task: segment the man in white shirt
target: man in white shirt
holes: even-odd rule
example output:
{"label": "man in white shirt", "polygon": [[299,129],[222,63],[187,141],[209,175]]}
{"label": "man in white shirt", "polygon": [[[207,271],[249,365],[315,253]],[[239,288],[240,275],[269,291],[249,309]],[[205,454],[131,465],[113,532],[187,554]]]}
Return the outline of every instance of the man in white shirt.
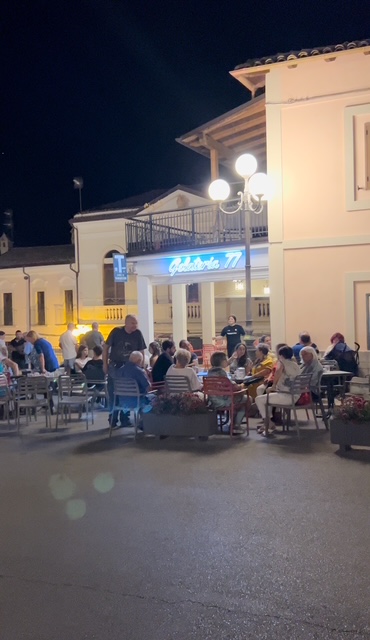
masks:
{"label": "man in white shirt", "polygon": [[5,337],[6,335],[4,331],[0,331],[0,353],[5,356],[9,355],[8,354],[7,345],[6,347]]}
{"label": "man in white shirt", "polygon": [[59,347],[61,348],[64,361],[64,366],[68,374],[73,369],[76,358],[78,346],[77,340],[73,333],[75,326],[73,323],[69,323],[67,329],[60,337],[59,343]]}

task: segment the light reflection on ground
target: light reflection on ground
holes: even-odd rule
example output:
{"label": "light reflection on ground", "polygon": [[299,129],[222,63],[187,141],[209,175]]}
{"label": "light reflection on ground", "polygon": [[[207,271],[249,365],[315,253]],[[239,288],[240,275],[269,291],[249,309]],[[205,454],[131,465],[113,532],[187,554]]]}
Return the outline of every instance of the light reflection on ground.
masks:
{"label": "light reflection on ground", "polygon": [[51,492],[53,496],[56,500],[66,500],[72,497],[76,490],[76,486],[74,482],[67,476],[63,474],[55,474],[50,477],[49,483],[49,487]]}
{"label": "light reflection on ground", "polygon": [[106,493],[112,490],[115,484],[114,478],[110,472],[106,472],[104,473],[100,473],[94,478],[93,483],[95,489],[100,493]]}
{"label": "light reflection on ground", "polygon": [[84,517],[86,513],[86,502],[82,499],[72,499],[67,501],[66,506],[66,514],[70,520],[76,520],[80,519]]}

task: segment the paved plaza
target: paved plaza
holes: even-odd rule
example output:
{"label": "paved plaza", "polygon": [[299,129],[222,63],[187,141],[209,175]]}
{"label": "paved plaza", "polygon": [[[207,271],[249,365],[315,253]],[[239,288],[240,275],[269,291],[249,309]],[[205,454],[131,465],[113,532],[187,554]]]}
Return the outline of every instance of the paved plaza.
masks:
{"label": "paved plaza", "polygon": [[220,435],[206,442],[167,439],[163,441],[147,438],[134,442],[130,431],[116,431],[110,441],[107,436],[105,412],[97,414],[95,428],[86,433],[83,423],[75,423],[57,432],[46,432],[41,421],[23,429],[20,438],[5,425],[0,426],[0,475],[1,533],[0,610],[1,640],[149,640],[370,639],[370,451],[355,451],[346,458],[339,457],[324,428],[316,434],[313,425],[304,426],[300,443],[294,433],[265,440],[252,431],[250,438],[231,440]]}

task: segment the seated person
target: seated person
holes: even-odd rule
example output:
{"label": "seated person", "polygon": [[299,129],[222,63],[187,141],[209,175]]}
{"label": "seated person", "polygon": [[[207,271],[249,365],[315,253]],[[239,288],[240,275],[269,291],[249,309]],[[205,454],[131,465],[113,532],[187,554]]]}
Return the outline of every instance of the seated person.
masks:
{"label": "seated person", "polygon": [[324,359],[331,360],[336,360],[340,370],[349,372],[356,376],[358,373],[358,364],[355,351],[346,344],[344,336],[340,333],[336,332],[330,339],[330,344],[324,354]]}
{"label": "seated person", "polygon": [[323,372],[323,367],[319,361],[316,351],[313,347],[308,346],[303,348],[300,352],[300,356],[302,360],[301,370],[301,374],[311,375],[310,389],[313,394],[319,395],[320,391],[320,379]]}
{"label": "seated person", "polygon": [[148,350],[150,354],[149,362],[149,366],[151,370],[152,369],[158,358],[161,352],[160,344],[156,341],[154,341],[149,344]]}
{"label": "seated person", "polygon": [[[226,353],[219,351],[213,352],[210,359],[211,367],[208,372],[208,377],[227,377],[227,374],[225,370],[228,365]],[[250,400],[247,395],[240,395],[237,398],[237,403],[235,407],[235,420],[234,435],[240,435],[244,432],[241,426],[242,421],[246,414],[246,409],[248,410],[250,406]],[[220,408],[227,408],[231,403],[230,397],[226,396],[210,396],[209,399],[211,408],[217,409]],[[234,392],[244,389],[244,386],[231,381]],[[238,408],[238,404],[242,403],[244,404]]]}
{"label": "seated person", "polygon": [[316,353],[319,353],[318,349],[316,344],[312,343],[310,335],[306,332],[303,332],[299,334],[299,342],[297,343],[292,347],[293,349],[294,356],[298,363],[299,365],[300,363],[300,353],[303,348],[307,346],[309,346],[313,347],[316,351]]}
{"label": "seated person", "polygon": [[162,344],[162,352],[159,356],[154,365],[152,371],[152,377],[153,383],[158,383],[164,381],[168,369],[173,363],[173,357],[175,353],[176,349],[174,341],[169,340],[164,340]]}
{"label": "seated person", "polygon": [[5,374],[9,373],[9,374],[14,376],[18,376],[20,375],[20,371],[18,365],[7,357],[0,353],[0,373],[5,373]]}
{"label": "seated person", "polygon": [[[181,340],[179,344],[179,348],[182,349],[187,350],[190,354],[190,360],[188,365],[189,367],[198,366],[198,358],[196,354],[194,353],[193,348],[190,342],[186,340]],[[176,363],[176,356],[175,354],[174,362]]]}
{"label": "seated person", "polygon": [[[267,388],[272,387],[276,379],[277,372],[280,366],[281,366],[279,360],[277,359],[275,362],[272,369],[270,374],[257,388],[257,395],[261,395],[265,393]],[[281,347],[288,346],[284,343],[280,343],[276,346],[275,353],[277,358]]]}
{"label": "seated person", "polygon": [[[88,382],[93,383],[97,383],[98,381],[105,382],[105,374],[103,368],[103,363],[102,356],[103,350],[101,346],[96,345],[92,350],[93,354],[93,359],[89,358],[87,362],[82,369],[82,372],[85,376]],[[104,387],[104,385],[95,384],[97,390],[101,391]]]}
{"label": "seated person", "polygon": [[78,373],[82,372],[85,366],[91,359],[88,354],[89,351],[87,345],[81,344],[78,348],[77,352],[77,356],[74,363],[74,368],[76,373]]}
{"label": "seated person", "polygon": [[252,361],[248,358],[246,345],[243,343],[239,343],[235,348],[235,350],[231,357],[228,360],[229,369],[231,374],[234,374],[238,368],[244,368],[245,372],[245,375],[250,375],[252,368]]}
{"label": "seated person", "polygon": [[[301,372],[299,367],[293,356],[293,349],[285,345],[279,349],[278,355],[279,365],[275,375],[274,385],[271,388],[269,395],[270,400],[275,404],[285,405],[289,399],[286,393],[290,391],[290,384]],[[266,417],[267,394],[256,396],[256,403],[260,414],[264,420],[264,424],[257,428],[258,432],[267,437],[270,424],[272,412],[272,406],[268,417]],[[299,401],[299,393],[295,398],[295,402]],[[273,424],[273,430],[276,428]]]}
{"label": "seated person", "polygon": [[[267,380],[271,373],[276,360],[270,352],[268,344],[259,344],[256,349],[256,359],[253,365],[252,370],[252,375],[260,377],[265,381]],[[257,389],[261,382],[259,381],[255,383],[248,386],[249,395],[253,400],[257,394]]]}
{"label": "seated person", "polygon": [[191,354],[188,350],[184,349],[178,349],[175,355],[176,364],[171,365],[167,371],[166,378],[169,376],[184,376],[188,378],[190,385],[190,390],[195,392],[200,390],[202,386],[194,370],[189,366]]}
{"label": "seated person", "polygon": [[[153,394],[148,394],[150,383],[146,373],[143,367],[143,354],[139,351],[133,351],[130,355],[128,361],[116,371],[116,377],[119,379],[128,379],[135,380],[137,383],[140,395],[140,410],[145,408],[150,409],[150,402],[156,396]],[[129,415],[129,410],[137,407],[137,400],[136,395],[132,397],[125,397],[120,399],[120,404],[125,412],[121,411],[120,414],[121,427],[126,426],[130,426]],[[112,418],[112,426],[117,426],[118,410],[114,410]]]}

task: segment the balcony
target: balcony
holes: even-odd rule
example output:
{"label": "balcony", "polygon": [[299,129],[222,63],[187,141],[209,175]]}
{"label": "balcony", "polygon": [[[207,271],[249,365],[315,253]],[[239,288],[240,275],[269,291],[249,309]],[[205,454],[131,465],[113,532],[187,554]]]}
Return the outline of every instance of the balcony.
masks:
{"label": "balcony", "polygon": [[[131,256],[211,246],[229,244],[239,244],[244,241],[245,217],[243,211],[231,215],[222,213],[214,204],[200,207],[142,215],[129,221],[126,226],[127,240],[127,255]],[[251,213],[251,242],[265,241],[268,237],[267,216],[267,208],[259,215]],[[227,203],[231,210],[235,205],[235,201]]]}

